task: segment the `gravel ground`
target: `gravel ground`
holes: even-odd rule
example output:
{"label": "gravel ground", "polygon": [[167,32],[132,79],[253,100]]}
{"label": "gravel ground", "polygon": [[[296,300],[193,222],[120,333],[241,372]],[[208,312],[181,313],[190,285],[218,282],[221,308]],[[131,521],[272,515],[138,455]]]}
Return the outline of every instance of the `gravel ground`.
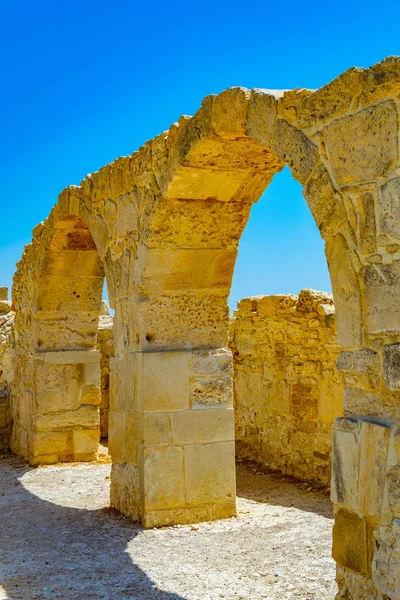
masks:
{"label": "gravel ground", "polygon": [[178,526],[144,531],[108,507],[110,464],[86,464],[31,468],[12,455],[4,455],[0,460],[0,599],[21,600],[89,600],[154,600],[257,600],[261,599],[276,600],[333,600],[336,591],[334,563],[330,556],[332,508],[325,492],[254,465],[238,464],[238,517],[194,526]]}

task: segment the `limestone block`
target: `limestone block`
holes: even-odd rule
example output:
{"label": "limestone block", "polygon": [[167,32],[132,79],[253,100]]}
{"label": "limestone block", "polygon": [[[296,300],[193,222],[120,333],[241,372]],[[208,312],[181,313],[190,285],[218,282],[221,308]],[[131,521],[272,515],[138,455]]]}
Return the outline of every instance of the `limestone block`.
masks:
{"label": "limestone block", "polygon": [[400,331],[400,306],[398,300],[400,292],[400,261],[390,265],[380,265],[374,264],[364,269],[364,294],[365,316],[367,330],[371,333],[375,333],[389,331]]}
{"label": "limestone block", "polygon": [[80,393],[82,377],[82,370],[80,364],[48,364],[39,362],[36,367],[35,373],[37,414],[47,414],[77,409],[80,405]]}
{"label": "limestone block", "polygon": [[100,353],[96,350],[92,350],[88,351],[63,351],[39,353],[35,354],[35,359],[43,361],[50,365],[64,365],[75,364],[94,365],[98,368],[100,360]]}
{"label": "limestone block", "polygon": [[144,501],[145,511],[167,509],[183,506],[185,502],[184,477],[184,452],[182,448],[178,446],[170,445],[171,446],[149,447],[144,449],[144,463],[143,467],[144,487]]}
{"label": "limestone block", "polygon": [[141,302],[141,344],[143,349],[173,349],[224,346],[227,341],[229,312],[227,302],[228,289],[197,292],[174,292],[159,294],[151,294]]}
{"label": "limestone block", "polygon": [[142,387],[142,400],[144,412],[162,412],[178,410],[184,410],[189,408],[189,352],[152,352],[142,354],[142,365],[141,369]]}
{"label": "limestone block", "polygon": [[7,301],[8,299],[8,288],[6,287],[0,287],[0,301]]}
{"label": "limestone block", "polygon": [[88,386],[93,386],[98,387],[100,383],[100,378],[101,374],[100,369],[100,363],[85,363],[84,370],[84,384]]}
{"label": "limestone block", "polygon": [[93,312],[98,314],[100,310],[101,298],[104,277],[95,276],[79,277],[68,277],[57,275],[41,276],[38,299],[38,311],[58,311],[87,312]]}
{"label": "limestone block", "polygon": [[337,377],[337,374],[332,370],[324,370],[319,384],[320,395],[318,401],[318,416],[321,421],[329,423],[333,423],[335,419],[342,416],[343,412],[343,388],[342,379]]}
{"label": "limestone block", "polygon": [[386,478],[388,446],[391,430],[389,426],[382,423],[370,422],[364,420],[361,425],[360,448],[359,496],[358,502],[359,508],[364,515],[380,518],[382,513],[382,501]]}
{"label": "limestone block", "polygon": [[36,415],[34,420],[35,428],[38,432],[55,431],[77,428],[95,428],[99,426],[99,411],[97,406],[82,406],[76,410],[59,412],[51,414]]}
{"label": "limestone block", "polygon": [[217,349],[193,350],[191,353],[190,358],[189,369],[191,374],[204,375],[215,374],[232,375],[232,351],[228,348],[219,348]]}
{"label": "limestone block", "polygon": [[172,435],[170,419],[170,413],[148,413],[143,415],[143,442],[144,446],[158,446],[171,444],[173,439]]}
{"label": "limestone block", "polygon": [[334,176],[339,185],[370,182],[382,177],[387,177],[397,165],[398,158],[397,139],[397,115],[396,104],[391,100],[381,103],[335,121],[325,127],[323,132],[329,159]]}
{"label": "limestone block", "polygon": [[134,195],[129,193],[123,195],[118,198],[117,206],[116,225],[116,232],[118,236],[125,236],[138,230],[138,208],[136,204],[136,199]]}
{"label": "limestone block", "polygon": [[227,137],[232,136],[236,137],[245,135],[246,127],[248,105],[250,96],[250,91],[244,88],[239,87],[235,87],[226,90],[215,97],[213,101],[212,110],[212,125],[214,132],[221,136]]}
{"label": "limestone block", "polygon": [[354,414],[375,415],[378,409],[382,413],[382,403],[380,395],[377,393],[372,393],[356,387],[344,387],[343,406],[345,414]]}
{"label": "limestone block", "polygon": [[334,559],[339,565],[357,573],[369,576],[371,569],[371,536],[366,519],[360,517],[355,513],[341,507],[335,514],[335,522],[333,528],[333,538],[332,555]]}
{"label": "limestone block", "polygon": [[91,384],[84,384],[81,389],[81,395],[80,400],[82,405],[91,405],[98,406],[101,402],[101,390],[99,385]]}
{"label": "limestone block", "polygon": [[399,200],[400,196],[400,178],[396,178],[387,182],[379,189],[378,218],[379,228],[381,232],[386,233],[400,239],[400,204]]}
{"label": "limestone block", "polygon": [[122,359],[110,358],[110,410],[117,411],[129,411],[142,409],[141,384],[141,354],[130,353]]}
{"label": "limestone block", "polygon": [[284,119],[278,119],[275,125],[272,138],[271,145],[272,150],[290,167],[293,177],[303,184],[308,180],[319,158],[318,149],[301,131],[290,125]]}
{"label": "limestone block", "polygon": [[400,344],[391,344],[383,346],[383,371],[385,384],[388,389],[393,391],[400,390]]}
{"label": "limestone block", "polygon": [[49,455],[58,455],[66,453],[68,449],[69,433],[67,432],[39,432],[32,435],[31,451],[34,458]]}
{"label": "limestone block", "polygon": [[234,442],[216,442],[202,445],[189,445],[184,447],[185,457],[185,475],[186,497],[188,504],[193,506],[205,503],[234,501],[235,497],[235,464],[234,459],[235,453]]}
{"label": "limestone block", "polygon": [[226,170],[228,171],[239,170],[252,172],[257,171],[262,171],[269,172],[273,174],[279,169],[281,162],[271,150],[263,145],[248,137],[231,139],[225,139],[218,137],[209,138],[198,140],[189,153],[185,158],[185,164],[193,168]]}
{"label": "limestone block", "polygon": [[299,109],[299,124],[301,128],[311,128],[324,123],[345,114],[350,111],[355,97],[359,95],[363,88],[362,84],[363,80],[361,69],[351,68],[332,81],[312,93],[311,92],[302,99]]}
{"label": "limestone block", "polygon": [[181,166],[177,169],[174,179],[172,180],[164,197],[169,198],[192,199],[206,200],[207,198],[217,199],[221,201],[228,201],[233,198],[249,176],[249,171],[228,171],[213,169],[199,169]]}
{"label": "limestone block", "polygon": [[164,247],[209,248],[211,238],[213,242],[213,247],[220,248],[236,248],[238,240],[247,222],[254,197],[259,197],[267,184],[263,179],[261,189],[251,193],[249,201],[238,201],[222,202],[216,199],[208,198],[204,200],[182,199],[160,199],[156,213],[152,217],[152,221],[147,224],[143,224],[143,239],[148,247]]}
{"label": "limestone block", "polygon": [[352,253],[345,238],[340,234],[328,240],[326,244],[326,254],[332,283],[334,300],[336,309],[338,342],[343,347],[359,347],[361,340],[362,321],[361,308],[360,286],[357,273],[355,271],[352,259]]}
{"label": "limestone block", "polygon": [[74,430],[72,433],[72,441],[74,457],[79,460],[91,460],[96,458],[99,440],[99,433],[98,428],[94,430]]}
{"label": "limestone block", "polygon": [[234,420],[233,409],[211,409],[202,411],[194,410],[176,412],[171,414],[171,418],[172,434],[174,442],[180,444],[194,444],[223,441],[234,441]]}
{"label": "limestone block", "polygon": [[51,276],[67,278],[72,284],[71,277],[84,277],[88,276],[97,277],[104,277],[104,268],[103,264],[100,260],[99,255],[96,249],[90,250],[62,250],[58,249],[52,250],[48,249],[45,255],[41,275],[47,277]]}
{"label": "limestone block", "polygon": [[132,464],[120,464],[113,461],[111,472],[110,506],[118,510],[125,515],[129,517],[134,521],[140,520],[140,512],[139,507],[141,503],[140,497],[141,491],[139,480],[139,471],[137,466]]}
{"label": "limestone block", "polygon": [[370,254],[376,252],[377,243],[376,242],[376,219],[375,196],[370,192],[365,192],[360,195],[358,204],[359,214],[359,225],[360,247],[361,251],[365,254]]}
{"label": "limestone block", "polygon": [[396,599],[400,597],[400,580],[399,576],[400,570],[400,519],[393,519],[391,526],[381,527],[374,533],[376,550],[374,554],[373,569],[373,579],[375,584],[383,598],[392,598]]}
{"label": "limestone block", "polygon": [[229,375],[228,377],[213,377],[199,379],[195,377],[191,377],[190,384],[190,401],[192,408],[203,408],[220,405],[231,405],[233,400],[232,395],[232,379]]}
{"label": "limestone block", "polygon": [[380,369],[380,362],[378,354],[375,351],[366,349],[367,350],[361,350],[350,352],[342,351],[339,356],[336,365],[337,369],[341,371],[347,371],[353,373],[358,373],[362,374],[379,371]]}
{"label": "limestone block", "polygon": [[358,510],[358,492],[359,470],[359,446],[357,436],[357,431],[346,431],[334,429],[333,433],[332,462],[331,498],[334,503],[343,505],[352,510]]}
{"label": "limestone block", "polygon": [[252,89],[248,109],[246,129],[246,133],[253,138],[266,146],[270,146],[270,142],[276,117],[277,107],[277,101],[282,93],[274,91],[261,89]]}
{"label": "limestone block", "polygon": [[303,195],[306,200],[318,228],[322,230],[326,228],[333,215],[340,207],[340,196],[335,190],[329,174],[324,165],[319,165],[309,178],[303,189]]}
{"label": "limestone block", "polygon": [[164,248],[160,249],[151,249],[146,252],[141,281],[141,291],[161,292],[188,289],[229,288],[231,282],[237,251],[232,249],[179,249]]}

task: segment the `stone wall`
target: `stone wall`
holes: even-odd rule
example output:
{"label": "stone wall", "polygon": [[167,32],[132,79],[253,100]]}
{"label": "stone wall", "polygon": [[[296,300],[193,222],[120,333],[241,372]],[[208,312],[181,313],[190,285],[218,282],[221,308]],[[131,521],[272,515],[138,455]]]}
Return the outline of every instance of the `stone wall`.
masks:
{"label": "stone wall", "polygon": [[259,296],[244,299],[238,303],[238,309],[232,322],[232,334],[231,345],[234,361],[234,395],[237,454],[241,457],[253,459],[269,467],[300,478],[328,484],[330,480],[331,462],[331,438],[334,419],[342,414],[342,379],[335,366],[339,351],[336,336],[336,320],[332,296],[328,294],[305,289],[298,295]]}
{"label": "stone wall", "polygon": [[[235,87],[205,98],[194,117],[184,117],[130,156],[122,157],[63,191],[46,221],[37,227],[14,276],[15,338],[13,402],[14,416],[13,438],[15,451],[35,462],[44,452],[40,438],[36,380],[45,369],[37,354],[79,348],[84,369],[84,354],[94,353],[104,274],[115,314],[115,344],[110,401],[110,436],[112,440],[111,505],[133,519],[140,519],[146,527],[235,515],[235,474],[232,409],[229,402],[199,406],[196,390],[220,390],[229,389],[229,376],[215,370],[214,355],[223,355],[227,340],[229,313],[227,304],[238,244],[252,207],[275,176],[286,164],[303,187],[303,194],[323,238],[335,298],[338,338],[348,368],[343,410],[349,421],[338,422],[334,478],[343,483],[340,456],[346,460],[348,443],[357,442],[358,464],[372,451],[384,425],[391,431],[385,459],[362,472],[374,494],[387,489],[390,510],[375,511],[362,503],[352,504],[340,483],[335,500],[338,523],[359,524],[358,537],[334,532],[341,599],[365,599],[399,598],[399,513],[397,495],[400,451],[397,441],[400,427],[400,238],[399,117],[400,57],[390,57],[368,69],[350,69],[317,91],[302,89],[275,91]],[[363,542],[363,564],[349,560],[358,550]],[[356,421],[356,433],[341,430]],[[369,363],[365,368],[362,363],[366,350]],[[166,471],[178,475],[177,479],[165,476]],[[56,371],[47,363],[49,377]],[[100,404],[100,384],[96,398]]]}
{"label": "stone wall", "polygon": [[100,353],[101,394],[100,411],[100,439],[108,438],[108,424],[109,402],[110,374],[110,358],[114,356],[114,342],[113,319],[109,312],[107,304],[103,300],[103,310],[104,314],[100,315],[99,322],[99,326],[97,338],[97,348]]}
{"label": "stone wall", "polygon": [[11,432],[11,418],[9,402],[9,381],[11,376],[12,364],[10,353],[13,340],[13,332],[14,314],[11,308],[11,304],[8,300],[8,290],[5,286],[0,289],[0,451],[8,450]]}

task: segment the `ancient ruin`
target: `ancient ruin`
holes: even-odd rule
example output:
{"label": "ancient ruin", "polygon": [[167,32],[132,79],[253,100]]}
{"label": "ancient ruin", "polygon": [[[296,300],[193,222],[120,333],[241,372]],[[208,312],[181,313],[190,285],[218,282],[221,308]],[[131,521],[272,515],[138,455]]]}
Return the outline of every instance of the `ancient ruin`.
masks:
{"label": "ancient ruin", "polygon": [[331,475],[331,440],[333,425],[336,418],[342,415],[343,387],[341,373],[336,370],[336,363],[339,353],[336,330],[336,321],[332,296],[311,290],[303,290],[300,295],[264,296],[247,298],[240,301],[232,323],[231,347],[233,355],[234,373],[234,404],[236,431],[236,451],[238,456],[255,460],[269,467],[305,480],[320,482],[329,486]]}
{"label": "ancient ruin", "polygon": [[[11,450],[35,464],[94,459],[100,434],[101,368],[98,333],[104,276],[114,316],[114,356],[110,358],[109,445],[112,458],[111,506],[148,527],[229,517],[235,514],[234,425],[232,402],[232,362],[228,344],[228,296],[240,237],[252,207],[278,171],[288,164],[294,178],[302,184],[304,196],[325,243],[334,297],[340,353],[337,366],[344,375],[343,417],[336,420],[333,435],[332,498],[334,502],[333,555],[337,563],[338,598],[392,600],[400,596],[400,303],[400,212],[399,119],[400,58],[392,57],[368,69],[351,69],[317,91],[298,89],[286,91],[234,88],[205,98],[199,111],[191,118],[185,116],[130,157],[122,157],[63,191],[46,221],[37,226],[18,266],[13,285],[12,304],[15,315],[13,335],[6,334],[1,380],[2,440],[10,425],[3,398],[9,396],[12,421]],[[8,327],[9,317],[0,315],[1,328]]]}

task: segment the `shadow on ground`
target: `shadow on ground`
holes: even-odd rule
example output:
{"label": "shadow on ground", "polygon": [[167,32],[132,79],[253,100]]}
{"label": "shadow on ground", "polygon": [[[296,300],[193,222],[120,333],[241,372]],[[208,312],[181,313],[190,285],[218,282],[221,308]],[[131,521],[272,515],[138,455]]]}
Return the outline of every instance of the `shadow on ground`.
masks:
{"label": "shadow on ground", "polygon": [[90,510],[64,507],[45,501],[27,491],[17,480],[32,469],[11,455],[0,461],[0,475],[3,491],[0,497],[0,582],[5,591],[0,597],[12,600],[35,600],[84,599],[109,600],[126,598],[132,600],[186,600],[180,596],[157,589],[155,584],[130,558],[125,552],[127,545],[141,530],[116,511],[108,510]]}
{"label": "shadow on ground", "polygon": [[329,491],[320,485],[308,483],[294,478],[251,462],[237,463],[237,496],[256,502],[283,507],[293,507],[303,511],[310,512],[333,520],[333,506],[329,498]]}

